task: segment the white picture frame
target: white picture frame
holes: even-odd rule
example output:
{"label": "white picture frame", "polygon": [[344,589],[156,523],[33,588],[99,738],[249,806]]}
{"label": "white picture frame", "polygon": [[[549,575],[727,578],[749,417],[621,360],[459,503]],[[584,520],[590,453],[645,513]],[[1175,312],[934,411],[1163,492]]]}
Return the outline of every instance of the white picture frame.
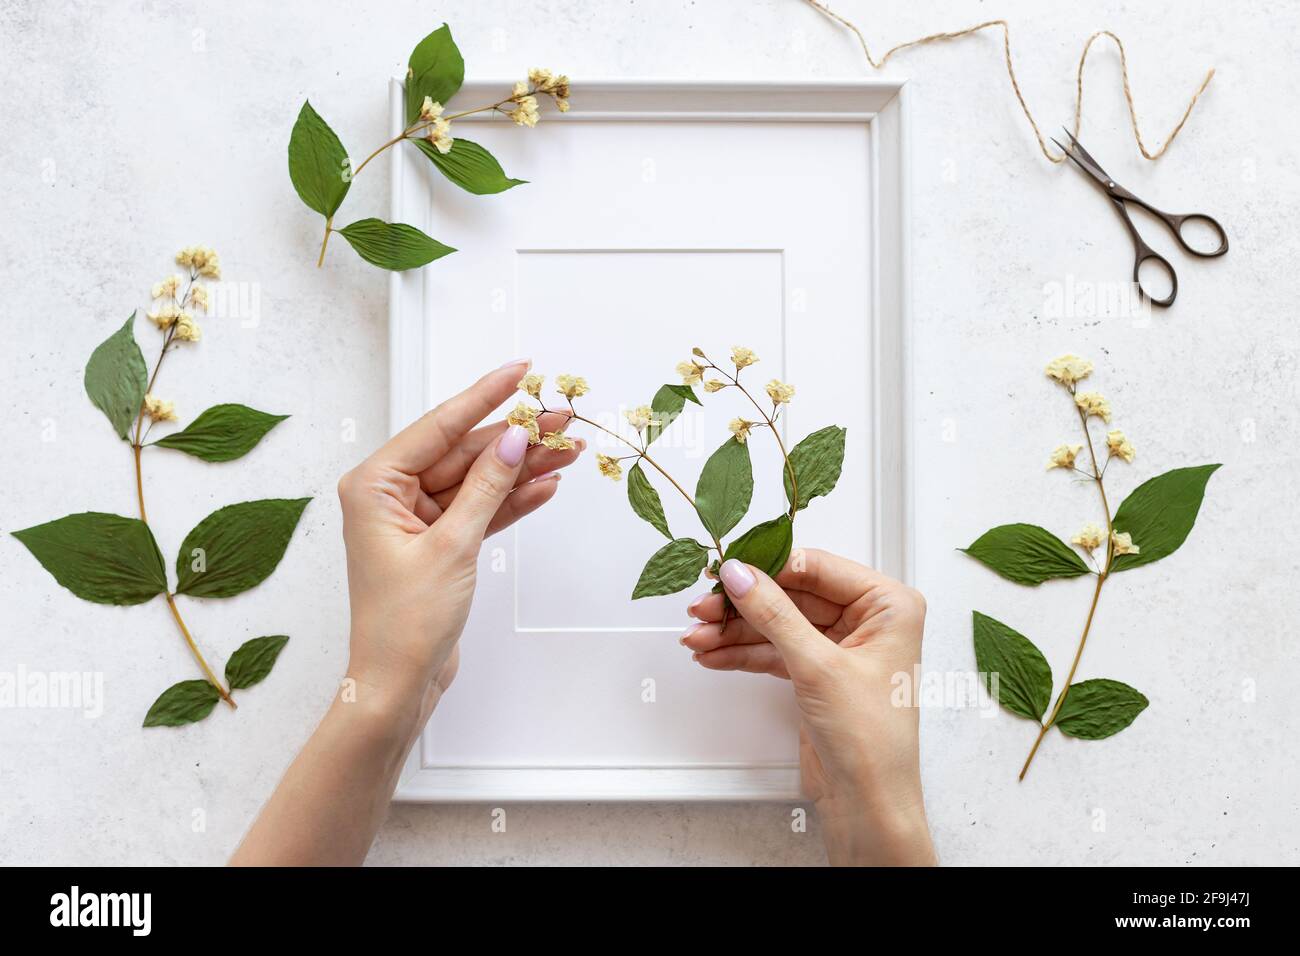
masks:
{"label": "white picture frame", "polygon": [[[906,89],[902,82],[875,80],[724,82],[625,80],[575,82],[574,110],[563,115],[544,109],[543,123],[804,123],[865,124],[869,133],[869,168],[862,171],[870,198],[869,229],[869,306],[863,318],[870,355],[869,442],[871,531],[866,560],[903,580],[911,580],[912,488],[907,465],[911,458],[908,401],[910,385],[909,203]],[[794,762],[682,764],[659,760],[630,765],[564,763],[543,754],[487,766],[429,766],[424,739],[407,759],[395,800],[422,802],[594,800],[794,800],[800,797],[798,768]],[[392,273],[389,286],[390,428],[395,433],[446,396],[432,374],[435,342],[429,332],[431,274],[457,268],[455,255],[423,269]],[[414,149],[391,149],[391,220],[410,223],[453,245],[456,240],[433,223],[434,191],[452,188]],[[456,103],[475,104],[495,101],[513,84],[505,80],[466,82]],[[404,127],[403,86],[396,78],[389,87],[392,135]],[[473,138],[472,123],[503,122],[490,114],[456,120],[456,132]],[[510,193],[475,201],[510,203]]]}

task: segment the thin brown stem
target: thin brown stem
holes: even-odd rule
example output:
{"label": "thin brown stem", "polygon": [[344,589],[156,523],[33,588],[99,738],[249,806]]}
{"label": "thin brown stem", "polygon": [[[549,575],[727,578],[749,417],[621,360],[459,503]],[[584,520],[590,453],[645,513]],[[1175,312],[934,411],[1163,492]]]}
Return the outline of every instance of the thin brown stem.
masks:
{"label": "thin brown stem", "polygon": [[[352,170],[351,178],[355,178],[365,167],[370,161],[389,148],[432,126],[434,121],[418,120],[405,128],[401,134],[387,141],[377,148]],[[494,103],[442,117],[444,121],[448,122],[478,113],[497,110],[506,103],[514,102],[516,98],[512,96]],[[537,92],[532,89],[528,95],[533,95]]]}
{"label": "thin brown stem", "polygon": [[[704,524],[703,517],[693,497],[661,466],[640,447],[622,435],[575,412],[570,402],[570,411],[547,409],[543,405],[543,411],[567,416],[574,420],[580,421],[602,431],[631,448],[636,453],[635,457],[644,460],[659,472],[688,502]],[[722,542],[709,531],[720,559],[723,553]]]}
{"label": "thin brown stem", "polygon": [[1065,684],[1048,719],[1044,722],[1018,777],[1022,782],[1044,737],[1055,721],[1067,696],[1087,641],[1103,584],[1107,576],[1105,572],[1097,574],[1097,581],[1085,624],[1074,658],[1065,680]]}
{"label": "thin brown stem", "polygon": [[1088,426],[1087,415],[1082,409],[1078,409],[1079,418],[1089,452],[1093,470],[1089,477],[1097,484],[1105,515],[1107,532],[1106,553],[1106,565],[1096,573],[1097,581],[1083,630],[1070,668],[1066,677],[1064,685],[1048,718],[1043,724],[1017,779],[1023,780],[1046,733],[1054,724],[1063,706],[1079,664],[1089,635],[1102,588],[1108,576],[1113,557],[1112,526],[1112,517],[1103,482],[1103,472],[1099,467]]}
{"label": "thin brown stem", "polygon": [[326,218],[325,229],[317,264],[318,268],[322,268],[329,237],[332,231],[332,216]]}
{"label": "thin brown stem", "polygon": [[[199,650],[178,609],[171,593],[166,593],[165,598],[174,620],[192,654],[206,678],[233,710],[237,706],[229,692],[216,677]],[[145,411],[143,402],[136,418],[134,438],[131,443],[134,463],[135,482],[141,523],[148,524],[143,487],[142,464],[142,427]],[[162,362],[172,342],[175,328],[175,323],[164,333],[164,341],[157,361],[147,384],[146,393],[150,392],[157,379]],[[192,274],[190,281],[192,287],[195,278]]]}
{"label": "thin brown stem", "polygon": [[165,599],[174,619],[193,655],[199,664],[206,678],[219,693],[221,697],[232,709],[236,709],[237,705],[230,694],[209,667],[199,650],[178,610],[174,600],[174,595],[167,593]]}

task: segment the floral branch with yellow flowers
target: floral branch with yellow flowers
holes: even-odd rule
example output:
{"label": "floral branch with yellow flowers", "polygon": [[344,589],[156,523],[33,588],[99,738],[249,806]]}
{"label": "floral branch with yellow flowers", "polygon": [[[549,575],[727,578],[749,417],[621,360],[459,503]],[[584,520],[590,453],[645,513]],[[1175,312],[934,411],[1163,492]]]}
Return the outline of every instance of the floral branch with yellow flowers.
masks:
{"label": "floral branch with yellow flowers", "polygon": [[219,256],[208,247],[194,246],[180,250],[175,260],[187,273],[169,275],[152,287],[153,308],[147,315],[160,334],[159,354],[150,373],[134,335],[135,313],[91,354],[84,375],[85,392],[131,449],[138,519],[94,511],[75,514],[13,533],[59,583],[81,599],[103,604],[136,605],[161,596],[203,679],[179,681],[162,693],[148,710],[143,726],[178,726],[206,718],[220,700],[235,710],[233,691],[249,688],[266,678],[289,638],[281,634],[247,640],[228,659],[222,680],[208,663],[178,605],[177,597],[226,598],[250,589],[270,575],[280,561],[309,498],[256,500],[229,505],[205,517],[183,540],[175,561],[177,587],[171,590],[163,558],[148,521],[143,463],[145,450],[156,447],[178,451],[207,462],[227,462],[244,456],[286,415],[271,415],[240,404],[213,405],[182,430],[148,442],[155,425],[178,420],[175,404],[154,394],[165,358],[183,345],[198,343],[202,335],[195,314],[211,309],[210,288],[201,281],[221,279]]}
{"label": "floral branch with yellow flowers", "polygon": [[1064,355],[1047,364],[1046,374],[1068,394],[1083,441],[1060,443],[1050,455],[1047,469],[1069,471],[1097,489],[1103,523],[1087,522],[1070,541],[1078,551],[1041,526],[1021,523],[995,526],[963,551],[1011,582],[1034,587],[1048,580],[1093,576],[1091,599],[1065,680],[1049,713],[1053,683],[1052,671],[1044,655],[1030,639],[990,616],[974,611],[974,645],[977,668],[991,693],[1006,710],[1039,724],[1039,730],[1018,776],[1022,781],[1050,728],[1072,737],[1092,740],[1108,738],[1129,726],[1150,702],[1135,688],[1113,679],[1095,678],[1074,683],[1092,628],[1103,587],[1112,575],[1146,565],[1172,554],[1184,543],[1197,518],[1208,480],[1221,465],[1212,464],[1174,469],[1138,485],[1113,512],[1105,481],[1112,462],[1134,463],[1137,449],[1119,428],[1105,431],[1105,460],[1100,460],[1091,425],[1094,420],[1110,425],[1112,417],[1110,402],[1098,392],[1078,390],[1079,383],[1093,374],[1094,364],[1074,355]]}
{"label": "floral branch with yellow flowers", "polygon": [[[531,442],[559,450],[575,446],[565,431],[575,420],[598,430],[628,450],[626,454],[597,454],[597,467],[604,476],[621,481],[626,462],[628,498],[632,511],[669,539],[646,563],[632,593],[633,599],[675,593],[691,586],[707,568],[715,573],[722,561],[736,558],[774,575],[785,565],[793,543],[793,520],[812,499],[829,494],[838,480],[843,464],[846,429],[832,425],[810,434],[787,453],[779,422],[783,409],[793,400],[796,388],[773,378],[764,388],[770,404],[761,403],[741,380],[742,372],[760,360],[750,348],[736,346],[726,367],[716,364],[699,348],[693,349],[693,358],[676,365],[682,382],[662,385],[648,405],[637,405],[624,413],[631,435],[612,429],[578,412],[574,403],[590,391],[583,376],[557,375],[555,392],[564,398],[564,404],[548,406],[543,398],[544,376],[526,374],[517,387],[538,404],[518,403],[506,420],[528,430]],[[694,388],[699,384],[708,395],[734,388],[758,414],[733,417],[729,423],[730,437],[705,462],[692,493],[650,454],[651,446],[682,413],[687,402],[703,405]],[[782,455],[782,476],[789,507],[784,513],[755,525],[728,543],[723,542],[748,513],[754,489],[749,442],[755,428],[769,429]],[[661,477],[694,510],[708,541],[673,536],[661,499],[643,464]],[[538,417],[548,413],[564,419],[563,427],[541,434]]]}
{"label": "floral branch with yellow flowers", "polygon": [[301,109],[288,144],[288,170],[295,190],[306,205],[324,217],[324,229],[316,264],[322,267],[331,234],[338,232],[365,261],[396,272],[421,266],[456,251],[410,225],[369,218],[335,229],[334,218],[356,177],[380,154],[404,141],[413,144],[450,182],[475,195],[498,194],[526,182],[508,177],[495,157],[481,145],[453,134],[453,121],[477,114],[499,114],[521,127],[534,128],[540,118],[540,102],[548,98],[560,113],[569,111],[570,79],[536,67],[505,96],[495,102],[447,113],[447,104],[463,86],[465,63],[446,23],[417,44],[409,57],[405,93],[405,128],[370,153],[354,168],[341,140],[307,101]]}

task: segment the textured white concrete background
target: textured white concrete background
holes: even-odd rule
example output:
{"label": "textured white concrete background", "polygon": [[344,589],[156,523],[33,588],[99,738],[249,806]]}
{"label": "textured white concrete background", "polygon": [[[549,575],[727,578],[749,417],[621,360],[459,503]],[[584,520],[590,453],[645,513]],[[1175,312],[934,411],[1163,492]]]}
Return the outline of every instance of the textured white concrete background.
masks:
{"label": "textured white concrete background", "polygon": [[[1207,65],[1219,73],[1180,141],[1154,166],[1136,156],[1123,111],[1115,53],[1104,49],[1090,65],[1083,141],[1132,190],[1172,209],[1206,209],[1228,224],[1233,248],[1224,260],[1197,264],[1171,252],[1183,286],[1176,308],[1151,320],[1049,314],[1044,284],[1122,279],[1131,255],[1121,224],[1078,173],[1042,161],[1008,90],[995,35],[904,55],[888,72],[912,78],[917,580],[932,602],[924,663],[937,672],[971,668],[970,609],[980,607],[1036,638],[1061,677],[1089,598],[1085,581],[1018,589],[955,552],[993,523],[1032,520],[1064,534],[1097,515],[1089,489],[1041,469],[1050,446],[1072,436],[1069,410],[1040,372],[1045,359],[1066,350],[1088,355],[1141,457],[1115,474],[1118,492],[1167,467],[1221,460],[1195,533],[1177,555],[1109,586],[1080,675],[1122,678],[1153,700],[1132,729],[1104,743],[1049,738],[1026,784],[1014,780],[1032,735],[1024,721],[944,708],[924,712],[924,776],[937,847],[947,863],[1300,863],[1297,674],[1297,411],[1297,73],[1300,9],[1289,3],[1044,3],[1028,0],[890,5],[840,0],[878,46],[999,15],[1012,19],[1022,87],[1045,127],[1069,121],[1078,48],[1093,29],[1112,28],[1128,42],[1135,92],[1151,138],[1162,137]],[[476,75],[514,75],[537,63],[582,76],[861,77],[861,56],[851,38],[796,0],[713,2],[178,3],[54,4],[0,3],[3,332],[3,527],[8,530],[88,508],[131,513],[129,459],[82,394],[79,375],[90,349],[137,307],[178,246],[200,240],[219,248],[228,278],[260,284],[262,321],[255,330],[210,320],[202,347],[173,359],[161,387],[189,415],[213,401],[242,401],[295,415],[243,462],[215,467],[158,454],[148,480],[157,531],[167,553],[200,514],[252,495],[315,495],[281,570],[256,592],[190,612],[202,640],[221,659],[250,635],[285,632],[294,636],[269,683],[187,732],[140,731],[141,712],[165,685],[195,675],[160,602],[126,610],[86,605],[59,588],[11,537],[0,542],[0,669],[102,670],[108,709],[98,721],[62,710],[0,709],[0,861],[38,863],[219,863],[325,707],[345,661],[346,609],[335,478],[384,439],[386,400],[385,277],[338,246],[323,273],[313,268],[319,223],[296,199],[286,176],[284,146],[299,105],[308,96],[356,152],[385,138],[387,87],[415,41],[446,18]],[[792,834],[788,806],[583,805],[510,807],[506,834],[492,834],[488,807],[396,807],[369,859],[375,863],[820,863],[818,833]],[[347,202],[353,212],[386,212],[386,166],[362,176]]]}

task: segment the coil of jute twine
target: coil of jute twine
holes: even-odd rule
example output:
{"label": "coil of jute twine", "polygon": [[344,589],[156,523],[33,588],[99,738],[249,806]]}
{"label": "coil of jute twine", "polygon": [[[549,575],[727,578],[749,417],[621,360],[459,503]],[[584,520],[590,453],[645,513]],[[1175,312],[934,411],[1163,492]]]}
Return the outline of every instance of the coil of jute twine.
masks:
{"label": "coil of jute twine", "polygon": [[[1008,21],[1000,19],[986,21],[958,31],[936,33],[899,44],[891,48],[878,60],[873,56],[863,35],[858,27],[817,0],[803,0],[822,14],[850,30],[856,37],[871,67],[880,70],[895,54],[907,49],[932,43],[953,40],[993,28],[1001,28],[1002,33],[1005,64],[1013,92],[1036,138],[1040,151],[1051,163],[1062,163],[1066,155],[1051,151],[1024,98],[1013,65]],[[1090,35],[1083,48],[1076,71],[1076,93],[1073,132],[1076,137],[1080,133],[1085,63],[1095,42],[1106,37],[1115,43],[1119,53],[1124,96],[1127,103],[1131,126],[1139,151],[1144,158],[1154,161],[1164,154],[1183,128],[1199,98],[1215,75],[1215,68],[1210,69],[1190,99],[1180,119],[1161,145],[1153,151],[1148,149],[1140,128],[1129,77],[1126,52],[1120,37],[1108,30],[1100,30]]]}

